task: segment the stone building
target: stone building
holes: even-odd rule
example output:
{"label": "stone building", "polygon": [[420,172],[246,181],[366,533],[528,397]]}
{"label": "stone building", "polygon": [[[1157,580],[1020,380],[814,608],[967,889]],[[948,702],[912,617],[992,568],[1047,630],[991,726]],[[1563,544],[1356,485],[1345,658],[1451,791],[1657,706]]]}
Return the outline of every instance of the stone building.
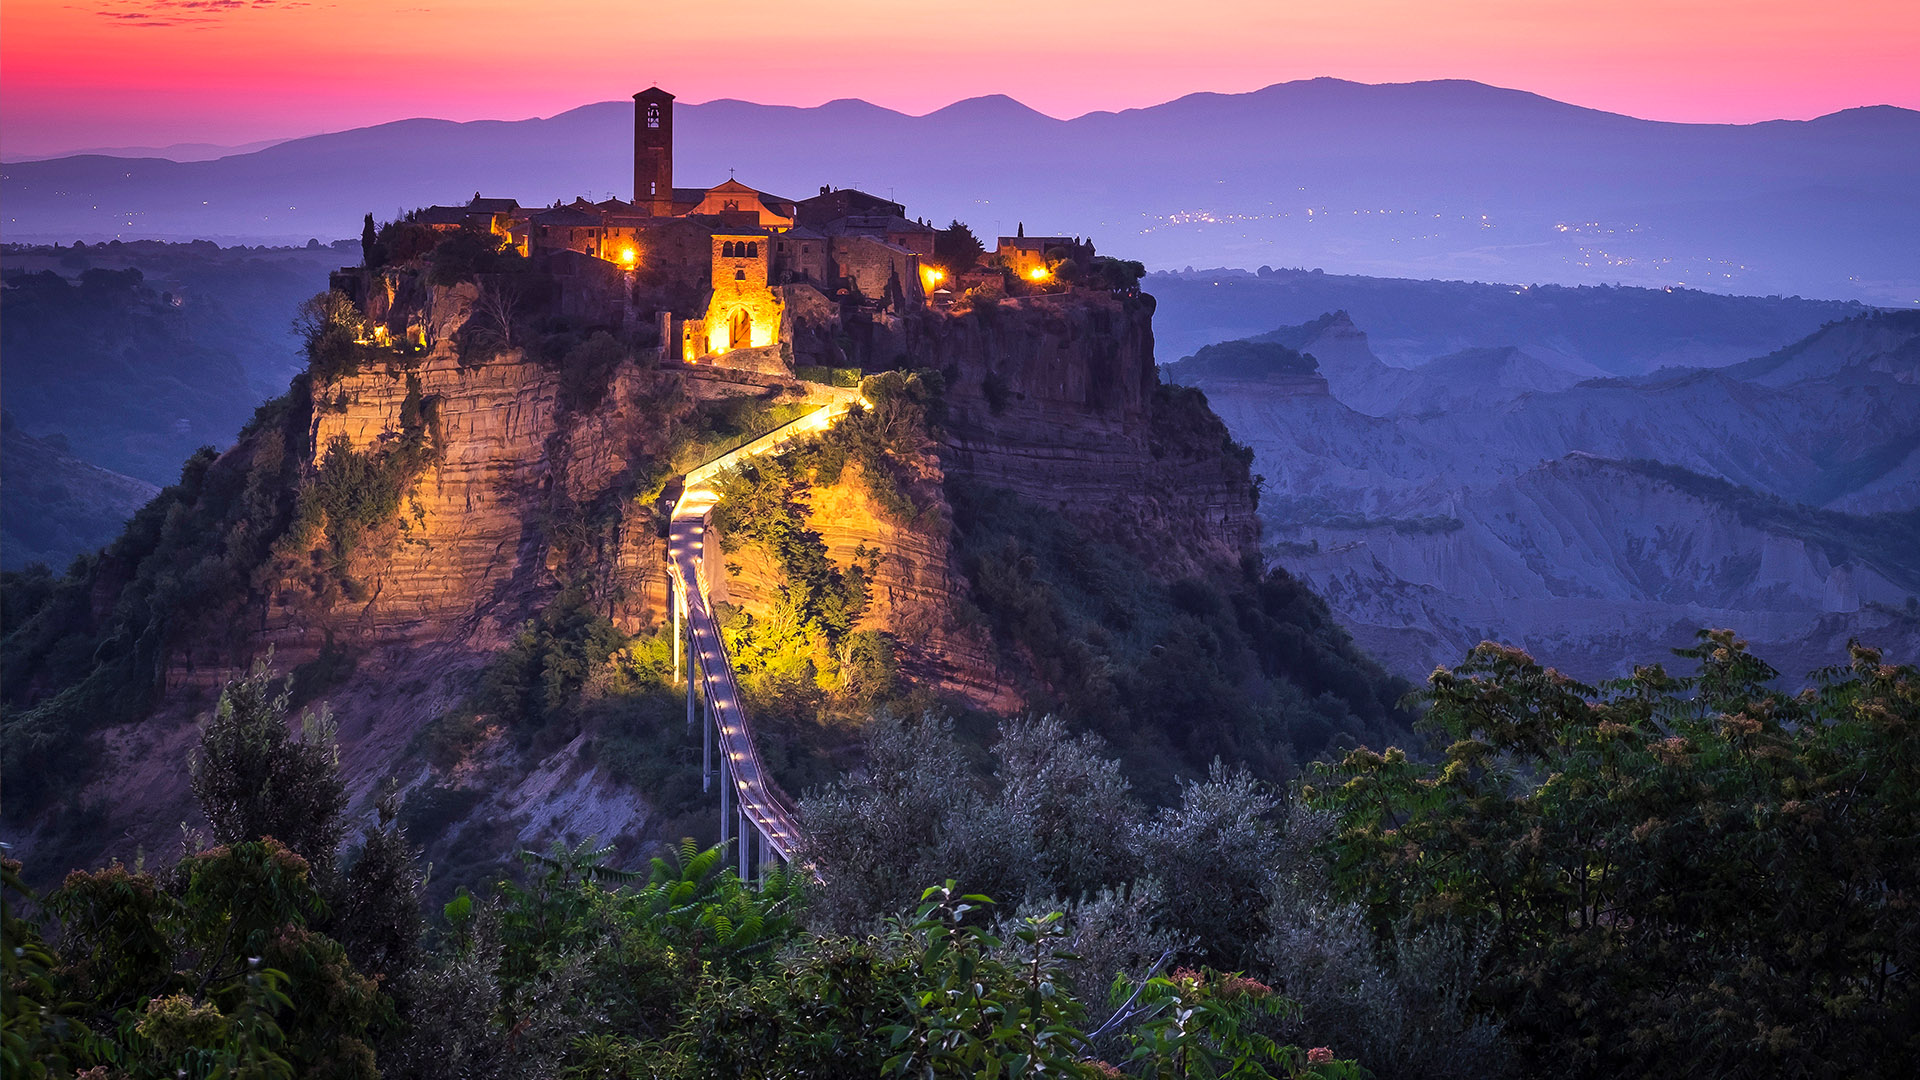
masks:
{"label": "stone building", "polygon": [[1053,236],[1025,236],[1023,229],[1017,236],[999,236],[993,258],[1022,279],[1035,281],[1044,280],[1051,274],[1053,265],[1062,259],[1071,258],[1084,263],[1091,261],[1094,246],[1075,237]]}
{"label": "stone building", "polygon": [[933,256],[935,228],[908,217],[902,204],[854,189],[823,188],[812,198],[796,202],[752,187],[734,177],[709,188],[675,187],[673,95],[655,86],[635,95],[634,197],[529,209],[510,199],[475,198],[464,207],[429,207],[414,218],[436,231],[468,229],[500,236],[552,274],[567,277],[568,314],[576,316],[594,303],[610,303],[621,326],[658,324],[669,358],[756,367],[791,361],[795,336],[805,338],[811,356],[819,342],[835,340],[832,328],[811,324],[857,310],[862,321],[926,304],[934,281],[920,260]]}

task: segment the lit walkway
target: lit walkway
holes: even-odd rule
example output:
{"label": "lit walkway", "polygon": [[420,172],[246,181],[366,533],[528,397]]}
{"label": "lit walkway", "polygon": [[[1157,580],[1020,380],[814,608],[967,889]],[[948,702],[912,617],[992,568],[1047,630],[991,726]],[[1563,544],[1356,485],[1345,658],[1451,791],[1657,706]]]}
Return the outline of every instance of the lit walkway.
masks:
{"label": "lit walkway", "polygon": [[[758,753],[711,602],[710,570],[720,570],[719,552],[709,561],[705,540],[712,510],[718,498],[710,483],[715,476],[745,458],[777,451],[796,439],[825,430],[859,400],[857,392],[847,391],[825,406],[689,472],[683,493],[674,508],[670,525],[669,562],[678,592],[676,628],[683,611],[688,624],[693,672],[699,680],[720,754],[723,844],[734,832],[734,802],[741,822],[739,857],[742,877],[746,876],[748,857],[745,829],[748,825],[762,838],[760,860],[763,865],[770,853],[791,864],[801,839],[792,804],[768,773]],[[676,637],[676,670],[680,644]]]}

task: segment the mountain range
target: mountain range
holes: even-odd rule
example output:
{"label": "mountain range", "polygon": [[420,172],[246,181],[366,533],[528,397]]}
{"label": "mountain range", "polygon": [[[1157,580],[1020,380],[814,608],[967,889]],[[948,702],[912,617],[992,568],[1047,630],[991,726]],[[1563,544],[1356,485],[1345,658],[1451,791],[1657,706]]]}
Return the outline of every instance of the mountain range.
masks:
{"label": "mountain range", "polygon": [[[1396,276],[1525,282],[1687,284],[1730,292],[1799,294],[1908,305],[1920,300],[1920,280],[1906,238],[1920,232],[1920,113],[1881,105],[1807,120],[1709,126],[1638,120],[1463,80],[1377,85],[1314,78],[1243,94],[1197,94],[1148,108],[1054,120],[1003,96],[973,98],[917,118],[852,99],[805,109],[722,100],[677,108],[678,176],[684,183],[715,184],[732,174],[762,189],[803,197],[823,184],[911,194],[908,211],[940,222],[959,217],[984,234],[1011,234],[1022,223],[1037,233],[1091,235],[1112,252],[1160,266],[1281,263]],[[415,119],[306,138],[205,162],[90,155],[4,165],[0,179],[10,240],[127,237],[298,241],[355,236],[361,214],[469,199],[476,191],[536,203],[630,193],[631,105],[606,101],[543,119],[465,122]]]}

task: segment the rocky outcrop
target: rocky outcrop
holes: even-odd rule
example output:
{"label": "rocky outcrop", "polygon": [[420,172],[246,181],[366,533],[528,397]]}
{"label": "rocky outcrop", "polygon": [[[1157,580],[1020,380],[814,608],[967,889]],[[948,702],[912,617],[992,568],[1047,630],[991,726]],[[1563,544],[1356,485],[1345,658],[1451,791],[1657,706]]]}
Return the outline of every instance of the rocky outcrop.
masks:
{"label": "rocky outcrop", "polygon": [[514,352],[472,368],[445,351],[432,353],[415,368],[360,372],[317,389],[311,443],[317,466],[336,439],[364,453],[399,441],[409,395],[414,395],[428,421],[432,459],[408,485],[398,517],[362,546],[348,570],[364,592],[317,606],[287,595],[269,635],[297,649],[318,631],[331,630],[373,650],[402,649],[455,640],[493,648],[557,588],[561,563],[589,568],[610,617],[630,630],[651,624],[665,611],[664,549],[650,508],[630,505],[623,487],[635,468],[665,453],[658,412],[645,406],[676,390],[657,373],[626,362],[613,372],[601,406],[577,414],[561,405],[561,373]]}
{"label": "rocky outcrop", "polygon": [[1226,429],[1203,408],[1195,408],[1161,386],[1154,367],[1151,297],[1078,293],[984,303],[936,325],[930,351],[949,376],[942,462],[947,472],[989,487],[1004,488],[1129,547],[1156,568],[1174,574],[1197,574],[1229,566],[1258,545],[1253,490],[1245,464],[1229,452]]}
{"label": "rocky outcrop", "polygon": [[[866,491],[857,464],[850,464],[836,483],[808,489],[810,526],[820,534],[829,558],[842,569],[855,565],[861,548],[879,552],[876,572],[869,582],[869,603],[855,629],[882,631],[895,639],[903,672],[917,684],[961,697],[979,708],[1006,712],[1019,707],[1020,699],[999,667],[994,647],[983,627],[960,618],[960,600],[966,595],[966,584],[954,565],[947,510],[936,482],[923,485],[921,494],[934,504],[913,523],[898,522],[876,505]],[[714,598],[758,614],[773,608],[786,582],[778,566],[760,545],[736,543],[726,556],[726,572],[714,578]]]}

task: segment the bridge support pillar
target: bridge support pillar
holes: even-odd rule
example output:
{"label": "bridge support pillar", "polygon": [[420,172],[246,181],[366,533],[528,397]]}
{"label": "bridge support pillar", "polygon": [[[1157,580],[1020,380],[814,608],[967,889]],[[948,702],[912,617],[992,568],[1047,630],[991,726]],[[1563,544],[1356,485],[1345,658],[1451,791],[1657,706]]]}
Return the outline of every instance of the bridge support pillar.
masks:
{"label": "bridge support pillar", "polygon": [[[675,576],[670,573],[669,578],[670,603],[673,613],[674,675],[676,682],[682,678],[683,664],[683,639],[682,610],[685,605],[684,589],[678,587],[674,584]],[[691,685],[688,692],[691,696]]]}
{"label": "bridge support pillar", "polygon": [[[709,705],[707,722],[702,724],[703,738],[703,762],[702,771],[703,793],[710,790],[714,772],[713,761],[714,726]],[[693,707],[692,700],[692,681],[690,677],[689,684],[689,698],[690,720]]]}
{"label": "bridge support pillar", "polygon": [[742,806],[740,817],[740,836],[741,840],[739,848],[739,877],[742,882],[750,881],[749,872],[750,851],[749,846],[752,838],[749,830],[753,827]]}
{"label": "bridge support pillar", "polygon": [[719,780],[721,801],[720,820],[720,841],[723,857],[731,836],[734,813],[732,805],[732,792],[731,771],[723,755],[719,772]]}

